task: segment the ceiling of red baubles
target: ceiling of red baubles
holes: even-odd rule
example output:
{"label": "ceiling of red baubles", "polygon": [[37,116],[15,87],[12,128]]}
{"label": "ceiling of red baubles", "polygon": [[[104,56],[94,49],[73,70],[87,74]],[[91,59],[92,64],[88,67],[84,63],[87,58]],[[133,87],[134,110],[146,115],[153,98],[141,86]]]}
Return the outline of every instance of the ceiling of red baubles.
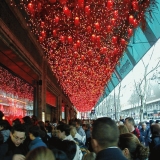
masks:
{"label": "ceiling of red baubles", "polygon": [[[37,39],[41,46],[54,74],[57,78],[64,91],[68,96],[75,107],[80,111],[90,111],[95,105],[101,95],[115,68],[126,47],[129,40],[138,24],[144,21],[145,18],[144,13],[151,2],[147,0],[80,0],[21,0],[19,5],[23,6],[22,8],[26,11],[29,16],[27,17],[28,21],[27,22],[34,34],[36,35]],[[14,5],[14,1],[11,1],[11,5]]]}

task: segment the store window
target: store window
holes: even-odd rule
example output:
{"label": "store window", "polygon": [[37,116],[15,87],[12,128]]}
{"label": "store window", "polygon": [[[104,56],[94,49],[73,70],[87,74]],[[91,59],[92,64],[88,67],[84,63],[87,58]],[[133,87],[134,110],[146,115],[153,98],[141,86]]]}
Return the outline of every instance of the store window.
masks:
{"label": "store window", "polygon": [[25,116],[32,116],[33,114],[33,105],[34,89],[31,85],[27,83],[23,80],[13,74],[6,69],[1,66],[0,67],[0,109],[4,114],[6,119],[7,119],[11,124],[13,120],[17,118],[21,118],[20,119]]}

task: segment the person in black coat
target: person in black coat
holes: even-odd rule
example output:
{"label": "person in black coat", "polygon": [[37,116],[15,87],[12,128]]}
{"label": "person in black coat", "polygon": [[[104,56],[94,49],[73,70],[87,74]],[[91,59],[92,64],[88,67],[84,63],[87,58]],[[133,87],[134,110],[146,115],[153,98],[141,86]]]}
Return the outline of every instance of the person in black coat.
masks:
{"label": "person in black coat", "polygon": [[28,152],[28,146],[26,146],[24,142],[26,138],[26,133],[25,126],[23,124],[19,124],[14,126],[13,127],[11,130],[10,136],[6,143],[7,143],[8,147],[8,149],[5,155],[6,156],[3,156],[2,160],[24,160],[25,158],[25,156]]}
{"label": "person in black coat", "polygon": [[95,153],[97,154],[96,159],[97,160],[127,160],[120,149],[118,148],[117,143],[118,145],[119,134],[119,130],[115,122],[111,118],[107,117],[102,117],[104,118],[100,118],[94,121],[92,131],[92,137],[91,142],[92,140],[92,146]]}

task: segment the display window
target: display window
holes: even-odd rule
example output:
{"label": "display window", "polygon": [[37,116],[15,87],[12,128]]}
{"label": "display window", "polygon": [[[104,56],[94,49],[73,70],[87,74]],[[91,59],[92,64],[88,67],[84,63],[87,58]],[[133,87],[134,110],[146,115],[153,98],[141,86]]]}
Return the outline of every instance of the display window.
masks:
{"label": "display window", "polygon": [[25,116],[32,116],[33,114],[33,107],[34,91],[34,87],[29,84],[20,78],[16,76],[8,70],[1,66],[0,67],[0,109],[4,114],[4,118],[8,120],[11,124],[13,120],[17,118],[21,119]]}

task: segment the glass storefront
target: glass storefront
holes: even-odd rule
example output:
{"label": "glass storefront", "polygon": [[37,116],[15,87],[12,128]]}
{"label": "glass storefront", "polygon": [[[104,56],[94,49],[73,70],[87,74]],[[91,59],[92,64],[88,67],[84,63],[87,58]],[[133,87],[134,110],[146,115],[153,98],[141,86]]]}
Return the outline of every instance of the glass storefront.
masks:
{"label": "glass storefront", "polygon": [[33,114],[33,107],[34,91],[34,87],[33,87],[29,84],[23,80],[16,76],[8,70],[1,66],[0,67],[0,110],[4,113],[5,117],[11,124],[13,120],[17,118],[21,118],[20,119],[25,116],[32,116]]}

